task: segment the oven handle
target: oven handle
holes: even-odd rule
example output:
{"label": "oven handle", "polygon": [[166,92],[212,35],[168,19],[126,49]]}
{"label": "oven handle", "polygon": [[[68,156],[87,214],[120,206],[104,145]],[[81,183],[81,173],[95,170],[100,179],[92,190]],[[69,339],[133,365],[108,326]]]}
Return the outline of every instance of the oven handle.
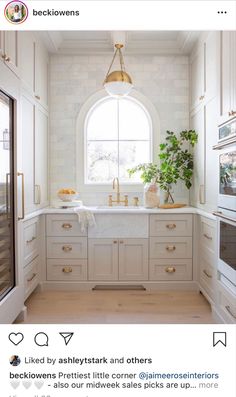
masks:
{"label": "oven handle", "polygon": [[229,217],[225,216],[222,212],[216,211],[212,213],[214,214],[212,215],[214,215],[223,219],[236,223],[236,219]]}

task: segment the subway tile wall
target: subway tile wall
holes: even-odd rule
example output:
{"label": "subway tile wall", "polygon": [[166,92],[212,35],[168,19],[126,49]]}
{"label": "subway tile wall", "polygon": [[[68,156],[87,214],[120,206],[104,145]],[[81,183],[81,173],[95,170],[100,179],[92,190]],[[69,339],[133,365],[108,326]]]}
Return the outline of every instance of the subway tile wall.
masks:
{"label": "subway tile wall", "polygon": [[[76,122],[81,106],[92,94],[101,89],[104,78],[111,60],[111,56],[53,55],[50,60],[50,175],[51,200],[55,200],[57,191],[63,187],[71,187],[76,188],[76,133]],[[131,56],[126,55],[125,59],[126,69],[132,77],[136,90],[146,96],[154,105],[159,115],[161,130],[160,140],[164,141],[166,130],[172,130],[176,132],[189,128],[189,57],[176,55],[160,56],[141,55]],[[96,194],[92,193],[83,193],[82,198],[85,204],[102,204],[106,202],[107,193]],[[181,183],[174,188],[175,199],[188,203],[189,193]],[[142,188],[135,194],[142,198]],[[109,186],[107,192],[112,192]]]}

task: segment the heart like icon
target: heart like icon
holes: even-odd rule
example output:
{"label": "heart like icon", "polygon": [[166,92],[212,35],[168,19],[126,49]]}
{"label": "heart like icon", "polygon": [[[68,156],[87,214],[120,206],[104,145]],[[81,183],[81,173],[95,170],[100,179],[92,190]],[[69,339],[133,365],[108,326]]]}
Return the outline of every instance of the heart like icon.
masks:
{"label": "heart like icon", "polygon": [[29,389],[31,387],[32,383],[31,381],[23,381],[22,384],[25,388],[25,389]]}
{"label": "heart like icon", "polygon": [[20,383],[19,381],[11,381],[10,383],[13,388],[16,389],[19,387]]}
{"label": "heart like icon", "polygon": [[34,383],[37,388],[37,389],[41,389],[43,387],[44,383],[43,381],[35,381]]}
{"label": "heart like icon", "polygon": [[10,333],[8,337],[11,342],[16,346],[22,342],[24,338],[24,335],[23,334],[19,332],[20,333]]}

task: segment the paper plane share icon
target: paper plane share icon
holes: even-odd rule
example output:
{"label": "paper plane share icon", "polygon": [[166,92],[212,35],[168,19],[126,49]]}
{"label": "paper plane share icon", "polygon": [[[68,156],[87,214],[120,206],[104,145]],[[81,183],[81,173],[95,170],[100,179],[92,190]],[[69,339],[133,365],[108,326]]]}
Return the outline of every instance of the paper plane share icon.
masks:
{"label": "paper plane share icon", "polygon": [[74,334],[73,332],[61,332],[59,333],[63,338],[66,346],[67,346]]}

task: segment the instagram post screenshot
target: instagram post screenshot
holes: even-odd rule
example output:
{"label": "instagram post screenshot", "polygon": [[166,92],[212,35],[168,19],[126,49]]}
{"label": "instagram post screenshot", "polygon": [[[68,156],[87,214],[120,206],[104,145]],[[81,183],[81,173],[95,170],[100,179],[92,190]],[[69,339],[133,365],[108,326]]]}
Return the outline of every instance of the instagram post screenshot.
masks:
{"label": "instagram post screenshot", "polygon": [[95,396],[236,397],[236,1],[122,0],[67,1],[57,0],[0,0],[0,369],[1,397],[91,397]]}

